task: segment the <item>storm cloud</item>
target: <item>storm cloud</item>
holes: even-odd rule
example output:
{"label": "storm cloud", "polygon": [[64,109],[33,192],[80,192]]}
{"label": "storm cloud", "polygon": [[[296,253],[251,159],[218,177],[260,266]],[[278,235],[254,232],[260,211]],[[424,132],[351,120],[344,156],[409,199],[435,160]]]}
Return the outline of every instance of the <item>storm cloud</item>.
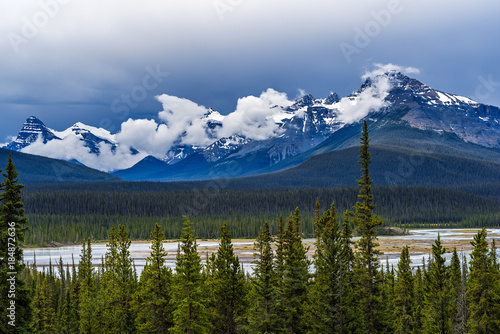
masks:
{"label": "storm cloud", "polygon": [[[495,41],[500,22],[497,18],[500,2],[479,6],[475,2],[382,0],[368,1],[262,1],[195,0],[187,2],[169,0],[123,1],[113,0],[107,1],[42,0],[38,1],[3,1],[0,6],[0,111],[2,118],[0,125],[0,142],[17,133],[26,118],[33,114],[57,129],[67,128],[77,121],[106,128],[115,133],[122,131],[122,124],[130,119],[149,119],[159,124],[162,105],[155,97],[163,94],[184,98],[227,115],[238,108],[239,98],[247,96],[258,97],[269,88],[293,98],[300,87],[317,98],[326,97],[331,90],[344,97],[357,88],[365,68],[374,62],[411,65],[422,70],[417,79],[437,89],[470,97],[484,103],[499,105],[500,65],[497,60],[499,46]],[[147,90],[143,83],[149,70],[158,66],[170,74],[155,86],[149,80]],[[112,106],[115,101],[139,91],[146,93],[118,113]],[[197,141],[201,124],[193,124],[186,140]],[[340,45],[350,45],[356,51],[347,59]],[[263,127],[272,132],[272,127]]]}

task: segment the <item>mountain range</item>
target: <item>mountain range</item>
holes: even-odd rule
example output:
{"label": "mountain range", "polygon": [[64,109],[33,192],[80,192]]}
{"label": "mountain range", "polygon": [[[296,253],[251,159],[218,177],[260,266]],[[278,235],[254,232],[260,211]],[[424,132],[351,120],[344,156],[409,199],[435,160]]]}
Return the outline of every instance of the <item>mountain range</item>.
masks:
{"label": "mountain range", "polygon": [[[273,184],[278,180],[288,184],[298,183],[302,186],[330,185],[332,179],[337,186],[347,180],[352,184],[351,176],[358,175],[355,148],[359,143],[361,119],[367,119],[375,165],[379,175],[373,177],[382,184],[439,184],[452,181],[455,176],[457,184],[500,182],[500,108],[482,104],[469,98],[436,90],[399,72],[391,71],[373,78],[367,78],[358,90],[343,99],[334,93],[323,99],[316,99],[310,95],[306,95],[287,105],[272,106],[275,113],[270,116],[275,130],[265,138],[253,138],[237,132],[221,137],[225,116],[210,108],[199,120],[211,143],[202,145],[186,144],[183,140],[185,133],[163,154],[154,156],[131,146],[125,148],[131,157],[140,158],[136,164],[129,168],[111,171],[114,175],[126,180],[169,181],[186,181],[222,178],[242,178],[253,182]],[[16,139],[4,148],[24,152],[37,141],[40,145],[75,137],[96,160],[101,156],[103,147],[107,147],[113,152],[124,148],[118,136],[106,130],[78,123],[63,131],[52,130],[36,117],[30,117],[26,121]],[[80,158],[67,159],[82,164]],[[337,176],[330,174],[334,170]]]}

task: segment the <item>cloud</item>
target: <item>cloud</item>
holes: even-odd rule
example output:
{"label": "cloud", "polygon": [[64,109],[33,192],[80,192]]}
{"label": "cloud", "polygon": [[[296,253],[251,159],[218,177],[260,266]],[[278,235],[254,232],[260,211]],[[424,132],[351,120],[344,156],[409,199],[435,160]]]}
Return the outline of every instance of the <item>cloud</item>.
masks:
{"label": "cloud", "polygon": [[210,144],[214,138],[210,138],[207,132],[207,124],[203,116],[209,112],[207,108],[199,105],[187,99],[177,97],[164,94],[156,98],[163,104],[164,110],[158,114],[159,118],[165,122],[173,134],[179,136],[184,133],[182,140],[182,143],[186,144],[206,146]]}
{"label": "cloud", "polygon": [[339,110],[338,119],[344,122],[349,123],[356,122],[364,118],[372,111],[378,110],[387,105],[386,98],[392,86],[387,76],[382,75],[388,72],[396,71],[408,74],[415,74],[419,73],[419,69],[412,67],[404,67],[392,64],[386,64],[374,63],[375,69],[366,72],[360,77],[364,80],[370,79],[372,84],[360,92],[347,97],[342,98],[335,106]]}
{"label": "cloud", "polygon": [[158,118],[159,122],[149,119],[129,119],[125,122],[121,124],[121,130],[116,136],[117,141],[122,144],[133,147],[140,151],[145,152],[158,158],[163,158],[170,148],[180,140],[180,144],[207,146],[215,140],[209,136],[206,119],[202,117],[210,111],[205,107],[197,104],[187,99],[165,94],[157,96],[157,100],[163,104],[163,110],[158,113]]}
{"label": "cloud", "polygon": [[77,136],[71,134],[60,140],[53,140],[44,144],[40,137],[35,142],[21,150],[22,152],[44,156],[57,159],[68,160],[76,160],[89,167],[108,172],[112,170],[129,168],[144,158],[147,154],[141,153],[133,155],[128,147],[121,145],[113,152],[111,145],[101,142],[98,146],[100,153],[99,155],[91,153],[89,148],[84,146],[84,142],[80,140]]}
{"label": "cloud", "polygon": [[295,98],[295,100],[299,99],[303,97],[308,94],[306,90],[300,88],[298,89],[297,90],[297,94]]}
{"label": "cloud", "polygon": [[385,64],[378,63],[374,63],[375,69],[374,69],[370,71],[365,71],[365,73],[360,77],[364,80],[378,76],[388,72],[395,71],[400,72],[406,74],[419,74],[420,70],[416,68],[412,67],[405,67],[397,65],[391,63]]}
{"label": "cloud", "polygon": [[248,139],[261,140],[277,135],[279,130],[273,116],[284,112],[282,107],[287,107],[293,104],[293,101],[288,100],[287,95],[269,88],[258,97],[254,96],[249,96],[238,99],[236,110],[225,117],[223,121],[223,126],[219,133],[219,137],[227,137],[234,134],[245,135]]}

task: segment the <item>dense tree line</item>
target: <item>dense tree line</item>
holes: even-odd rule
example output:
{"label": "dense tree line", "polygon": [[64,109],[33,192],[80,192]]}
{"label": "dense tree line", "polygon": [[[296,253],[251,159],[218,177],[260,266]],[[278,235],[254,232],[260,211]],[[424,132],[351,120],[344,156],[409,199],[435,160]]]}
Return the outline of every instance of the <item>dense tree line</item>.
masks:
{"label": "dense tree line", "polygon": [[[158,191],[118,192],[102,190],[70,190],[58,189],[25,191],[23,196],[26,207],[27,214],[52,215],[91,215],[114,216],[159,217],[181,217],[186,214],[191,217],[206,216],[231,216],[251,214],[273,214],[278,216],[294,210],[296,206],[304,208],[304,215],[314,212],[314,205],[317,197],[323,203],[335,202],[340,211],[350,209],[357,196],[357,189],[353,187],[340,188],[253,190],[215,190],[211,189]],[[459,221],[467,216],[491,213],[498,213],[499,199],[479,196],[460,191],[418,186],[414,187],[396,186],[392,187],[374,187],[373,191],[379,205],[376,210],[377,214],[404,223],[419,221],[426,223],[438,223],[447,221]]]}
{"label": "dense tree line", "polygon": [[[121,224],[126,226],[132,239],[147,239],[149,235],[148,227],[158,221],[168,239],[178,238],[182,230],[182,215],[186,214],[194,220],[197,235],[203,238],[220,237],[220,225],[225,221],[236,238],[255,238],[265,221],[269,222],[272,235],[278,232],[277,218],[294,210],[295,206],[302,208],[303,232],[309,237],[314,235],[314,205],[317,197],[323,203],[335,202],[341,220],[344,211],[350,209],[356,200],[357,192],[356,188],[319,189],[290,189],[254,191],[233,190],[187,191],[116,192],[110,191],[25,191],[24,196],[27,216],[33,229],[25,235],[27,243],[41,245],[52,242],[66,242],[79,243],[89,237],[93,240],[106,240],[111,226]],[[373,192],[379,206],[373,211],[384,220],[385,226],[397,226],[407,228],[467,227],[500,227],[500,199],[488,198],[457,191],[425,187],[374,187]]]}

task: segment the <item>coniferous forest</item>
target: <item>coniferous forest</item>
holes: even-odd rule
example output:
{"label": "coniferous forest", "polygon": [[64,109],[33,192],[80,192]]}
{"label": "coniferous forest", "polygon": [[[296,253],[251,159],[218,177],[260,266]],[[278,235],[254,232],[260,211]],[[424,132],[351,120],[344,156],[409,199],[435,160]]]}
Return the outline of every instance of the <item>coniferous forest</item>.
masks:
{"label": "coniferous forest", "polygon": [[[23,266],[21,246],[28,227],[36,234],[36,227],[26,217],[18,176],[11,158],[5,170],[0,197],[0,275],[1,333],[355,333],[500,333],[500,271],[495,242],[488,243],[486,229],[480,230],[471,242],[473,249],[470,260],[459,256],[456,250],[445,250],[438,236],[433,245],[431,259],[412,272],[408,246],[403,248],[397,268],[381,265],[377,241],[378,230],[386,222],[377,214],[369,167],[371,162],[368,133],[365,122],[362,133],[359,160],[361,168],[356,197],[348,210],[338,212],[338,203],[331,203],[325,211],[317,200],[311,214],[312,230],[305,230],[305,219],[297,207],[288,217],[280,217],[271,223],[264,222],[259,228],[254,245],[254,272],[244,273],[232,245],[232,226],[226,223],[218,226],[219,246],[217,252],[203,262],[197,250],[196,235],[201,224],[195,226],[186,216],[177,235],[180,239],[174,271],[165,266],[165,232],[160,224],[148,224],[151,251],[143,272],[138,276],[130,256],[131,232],[121,223],[107,229],[107,251],[99,266],[92,265],[92,241],[89,234],[82,246],[80,262],[71,266],[60,263],[43,272]],[[301,242],[306,234],[315,235],[316,251],[312,259],[307,257],[308,248]],[[453,251],[452,264],[446,265],[443,253]],[[354,232],[361,238],[353,240]]]}

